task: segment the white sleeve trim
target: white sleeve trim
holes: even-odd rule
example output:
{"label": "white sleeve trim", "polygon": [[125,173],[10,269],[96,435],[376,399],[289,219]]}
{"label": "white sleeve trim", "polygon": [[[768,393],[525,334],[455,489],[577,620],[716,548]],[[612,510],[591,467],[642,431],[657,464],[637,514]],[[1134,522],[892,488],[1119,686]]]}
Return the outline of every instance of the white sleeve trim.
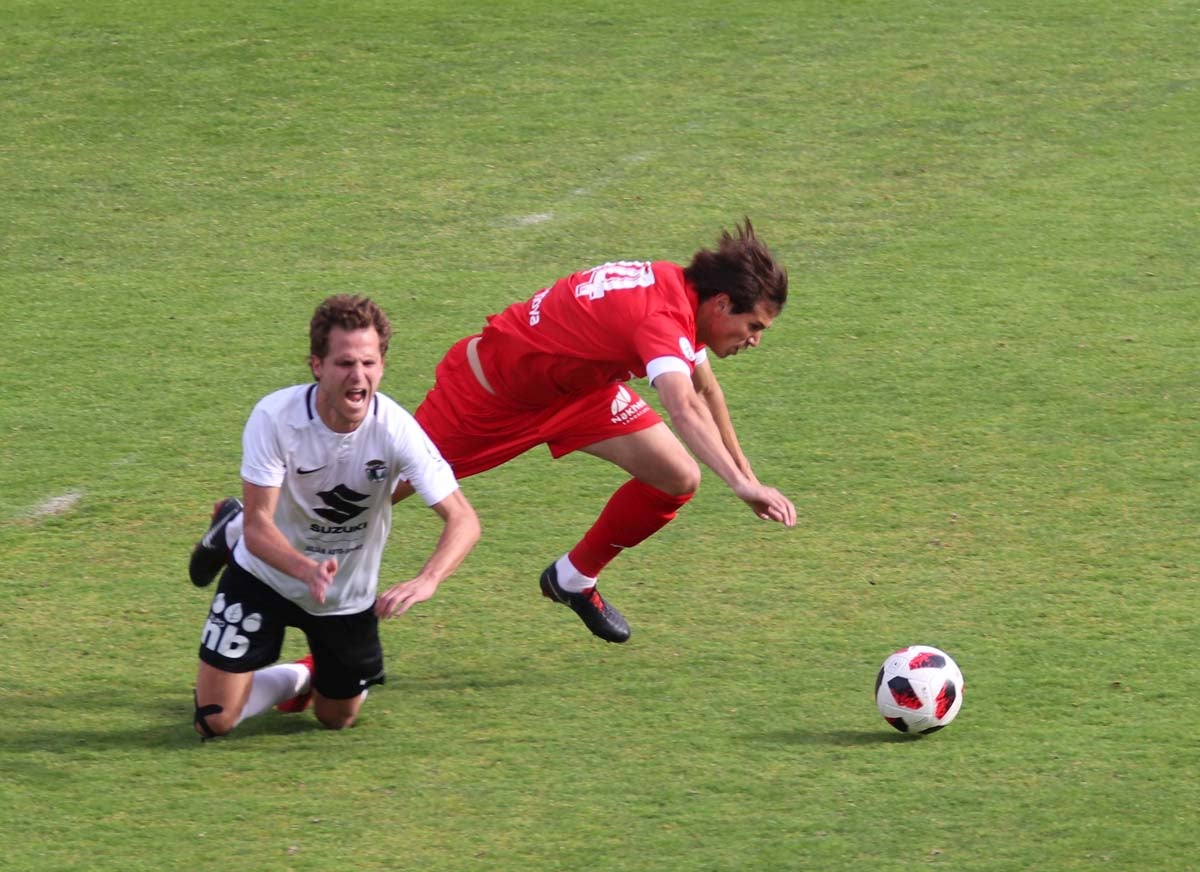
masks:
{"label": "white sleeve trim", "polygon": [[679,372],[691,378],[692,369],[686,361],[676,356],[663,356],[651,360],[646,366],[647,377],[651,385],[659,375],[668,372]]}

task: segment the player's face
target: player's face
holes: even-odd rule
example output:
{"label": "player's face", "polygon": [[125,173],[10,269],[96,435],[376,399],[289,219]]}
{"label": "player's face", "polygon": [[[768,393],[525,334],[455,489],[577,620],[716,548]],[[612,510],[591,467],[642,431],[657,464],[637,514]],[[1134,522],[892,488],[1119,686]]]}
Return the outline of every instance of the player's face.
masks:
{"label": "player's face", "polygon": [[728,297],[723,293],[707,301],[710,307],[705,317],[698,319],[698,339],[706,345],[710,351],[719,358],[735,355],[743,349],[755,347],[759,344],[763,332],[771,325],[777,312],[771,304],[762,301],[750,312],[734,313]]}
{"label": "player's face", "polygon": [[384,369],[378,333],[374,327],[352,330],[335,327],[330,331],[327,355],[323,358],[312,357],[310,361],[313,373],[318,382],[317,399],[318,412],[326,425],[336,432],[350,432],[357,428],[368,414]]}

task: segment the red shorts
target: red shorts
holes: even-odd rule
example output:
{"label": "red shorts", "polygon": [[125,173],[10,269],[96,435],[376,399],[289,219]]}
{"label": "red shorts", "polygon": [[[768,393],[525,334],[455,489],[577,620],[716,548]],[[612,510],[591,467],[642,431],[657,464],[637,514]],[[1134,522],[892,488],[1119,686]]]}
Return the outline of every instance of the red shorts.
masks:
{"label": "red shorts", "polygon": [[613,382],[582,393],[568,395],[544,407],[530,408],[491,394],[480,384],[468,362],[465,348],[471,336],[456,343],[437,366],[434,385],[413,415],[460,479],[494,468],[545,442],[555,458],[603,440],[644,430],[662,421],[661,417],[627,385]]}

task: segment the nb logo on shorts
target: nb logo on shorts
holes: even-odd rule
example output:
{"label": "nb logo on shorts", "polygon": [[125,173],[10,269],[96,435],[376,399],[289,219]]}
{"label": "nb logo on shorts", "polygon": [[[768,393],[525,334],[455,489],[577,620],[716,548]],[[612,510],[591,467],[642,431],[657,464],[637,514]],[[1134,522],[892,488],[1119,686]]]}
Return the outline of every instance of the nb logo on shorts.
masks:
{"label": "nb logo on shorts", "polygon": [[244,656],[249,648],[250,640],[242,634],[242,630],[251,633],[257,632],[262,626],[262,616],[256,612],[246,615],[242,604],[238,603],[227,604],[223,593],[218,593],[213,601],[208,618],[202,632],[201,646],[229,659],[238,659]]}
{"label": "nb logo on shorts", "polygon": [[209,610],[209,619],[204,622],[204,630],[200,635],[200,643],[206,648],[232,660],[237,660],[250,650],[250,640],[241,634],[242,629],[249,633],[258,632],[263,627],[263,616],[256,612],[246,613],[240,602],[227,603],[224,594],[217,594],[212,601],[212,606]]}
{"label": "nb logo on shorts", "polygon": [[628,388],[622,385],[618,387],[611,404],[612,422],[617,424],[626,423],[638,417],[647,411],[648,407],[644,400],[639,397],[635,400]]}

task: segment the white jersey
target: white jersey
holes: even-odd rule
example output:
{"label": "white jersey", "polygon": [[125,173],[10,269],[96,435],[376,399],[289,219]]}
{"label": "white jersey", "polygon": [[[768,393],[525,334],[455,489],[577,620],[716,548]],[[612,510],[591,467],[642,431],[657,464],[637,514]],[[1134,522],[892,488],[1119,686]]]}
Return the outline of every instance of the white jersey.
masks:
{"label": "white jersey", "polygon": [[410,481],[427,506],[441,502],[459,487],[450,467],[411,415],[386,395],[376,393],[369,415],[352,433],[338,433],[328,428],[316,412],[316,383],[282,389],[263,398],[254,408],[244,430],[241,478],[254,485],[280,489],[274,522],[295,549],[317,561],[336,556],[339,568],[322,604],[315,601],[303,582],[270,566],[251,553],[241,538],[232,552],[238,564],[286,598],[314,615],[356,614],[372,606],[376,597],[381,556],[391,525],[392,493],[400,479]]}

